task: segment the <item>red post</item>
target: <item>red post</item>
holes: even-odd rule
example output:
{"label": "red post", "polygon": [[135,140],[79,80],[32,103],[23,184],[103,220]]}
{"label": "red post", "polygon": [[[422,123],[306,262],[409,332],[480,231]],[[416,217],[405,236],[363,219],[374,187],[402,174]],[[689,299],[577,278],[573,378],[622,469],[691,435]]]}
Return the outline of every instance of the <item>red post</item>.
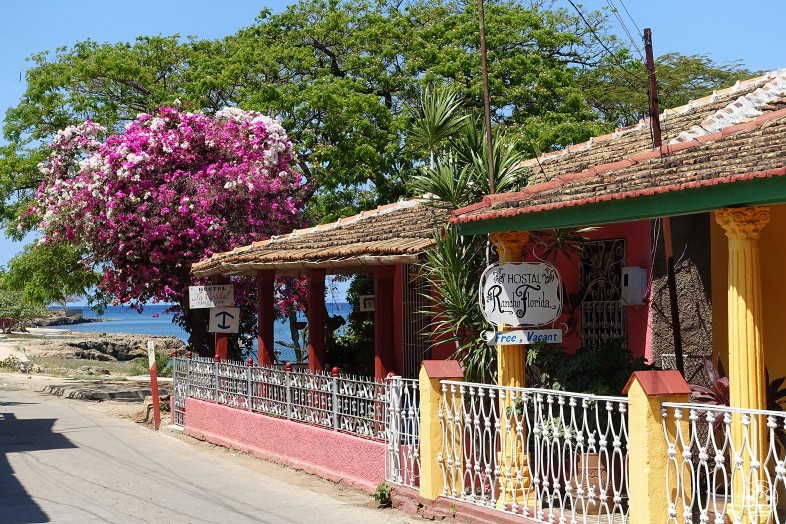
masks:
{"label": "red post", "polygon": [[307,314],[309,334],[308,351],[308,363],[310,371],[320,371],[324,369],[325,358],[326,320],[325,297],[325,271],[321,269],[308,271],[308,288],[309,292],[307,308]]}
{"label": "red post", "polygon": [[374,323],[374,344],[375,356],[374,360],[375,378],[383,379],[389,371],[393,371],[394,366],[393,343],[393,322],[394,271],[387,267],[381,267],[375,272],[374,281],[375,304]]}
{"label": "red post", "polygon": [[229,338],[228,334],[224,333],[214,333],[214,341],[215,353],[214,358],[217,360],[228,360],[228,342]]}
{"label": "red post", "polygon": [[161,418],[160,413],[160,399],[157,378],[157,367],[155,353],[155,344],[152,340],[148,342],[148,354],[151,389],[153,408],[153,420],[154,428],[157,432],[160,426],[160,422]]}
{"label": "red post", "polygon": [[275,359],[274,344],[274,319],[275,315],[274,306],[274,289],[275,271],[271,270],[262,270],[257,272],[256,278],[257,294],[258,336],[258,361],[260,365],[272,365]]}

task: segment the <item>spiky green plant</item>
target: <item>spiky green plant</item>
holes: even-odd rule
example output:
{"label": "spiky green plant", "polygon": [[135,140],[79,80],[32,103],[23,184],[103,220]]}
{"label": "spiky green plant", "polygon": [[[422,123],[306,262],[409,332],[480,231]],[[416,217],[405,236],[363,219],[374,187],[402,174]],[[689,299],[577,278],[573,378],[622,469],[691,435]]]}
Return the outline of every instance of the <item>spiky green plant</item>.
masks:
{"label": "spiky green plant", "polygon": [[461,237],[454,228],[449,227],[436,236],[436,246],[426,254],[426,260],[422,267],[422,275],[426,280],[430,291],[424,295],[430,305],[425,312],[429,315],[432,344],[452,343],[456,347],[453,357],[462,364],[466,378],[483,382],[492,382],[496,374],[496,352],[480,338],[480,334],[491,327],[483,318],[477,299],[477,288],[479,277],[485,266],[484,239]]}
{"label": "spiky green plant", "polygon": [[449,85],[434,86],[430,85],[423,90],[420,99],[420,109],[413,112],[414,121],[408,136],[408,145],[414,149],[426,150],[430,157],[430,166],[434,165],[434,157],[443,142],[450,137],[455,135],[462,127],[467,116],[461,112],[462,98],[456,89]]}

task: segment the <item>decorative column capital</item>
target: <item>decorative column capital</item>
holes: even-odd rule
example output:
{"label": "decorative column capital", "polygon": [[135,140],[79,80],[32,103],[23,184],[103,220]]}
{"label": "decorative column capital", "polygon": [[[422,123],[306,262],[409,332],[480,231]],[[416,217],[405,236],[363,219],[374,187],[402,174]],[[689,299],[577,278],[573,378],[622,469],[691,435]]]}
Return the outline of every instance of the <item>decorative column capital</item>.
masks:
{"label": "decorative column capital", "polygon": [[507,232],[498,232],[490,234],[490,240],[495,246],[499,255],[501,262],[516,262],[522,260],[524,246],[529,242],[530,236],[529,232],[525,231],[511,231]]}
{"label": "decorative column capital", "polygon": [[731,239],[747,239],[751,240],[758,239],[762,231],[770,220],[770,208],[762,206],[760,207],[750,207],[728,208],[719,209],[714,212],[715,218],[717,222],[724,230],[727,237]]}

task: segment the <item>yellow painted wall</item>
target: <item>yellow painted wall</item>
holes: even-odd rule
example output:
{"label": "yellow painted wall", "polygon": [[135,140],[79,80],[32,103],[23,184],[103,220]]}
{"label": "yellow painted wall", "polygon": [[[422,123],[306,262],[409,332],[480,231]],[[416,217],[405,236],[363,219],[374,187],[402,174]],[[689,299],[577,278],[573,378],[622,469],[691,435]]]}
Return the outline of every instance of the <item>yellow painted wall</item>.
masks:
{"label": "yellow painted wall", "polygon": [[[766,365],[771,378],[786,376],[786,205],[771,206],[771,220],[762,233],[760,240],[760,248],[764,319],[764,328],[763,339]],[[713,218],[711,222],[711,265],[713,332],[713,349],[727,367],[728,361],[728,331],[726,302],[728,258],[727,243],[725,235]]]}

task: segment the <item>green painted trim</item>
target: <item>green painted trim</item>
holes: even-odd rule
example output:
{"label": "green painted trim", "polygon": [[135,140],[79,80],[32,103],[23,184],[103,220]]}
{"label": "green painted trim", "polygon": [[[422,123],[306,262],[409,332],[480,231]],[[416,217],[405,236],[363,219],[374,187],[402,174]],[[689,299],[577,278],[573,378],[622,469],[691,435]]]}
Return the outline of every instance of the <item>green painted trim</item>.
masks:
{"label": "green painted trim", "polygon": [[770,178],[710,186],[702,188],[684,190],[633,198],[627,198],[533,213],[527,213],[509,217],[502,217],[482,221],[458,224],[459,233],[463,235],[482,234],[504,231],[529,230],[589,226],[632,221],[651,218],[699,213],[715,210],[720,208],[741,205],[766,205],[786,202],[786,176],[776,176]]}

